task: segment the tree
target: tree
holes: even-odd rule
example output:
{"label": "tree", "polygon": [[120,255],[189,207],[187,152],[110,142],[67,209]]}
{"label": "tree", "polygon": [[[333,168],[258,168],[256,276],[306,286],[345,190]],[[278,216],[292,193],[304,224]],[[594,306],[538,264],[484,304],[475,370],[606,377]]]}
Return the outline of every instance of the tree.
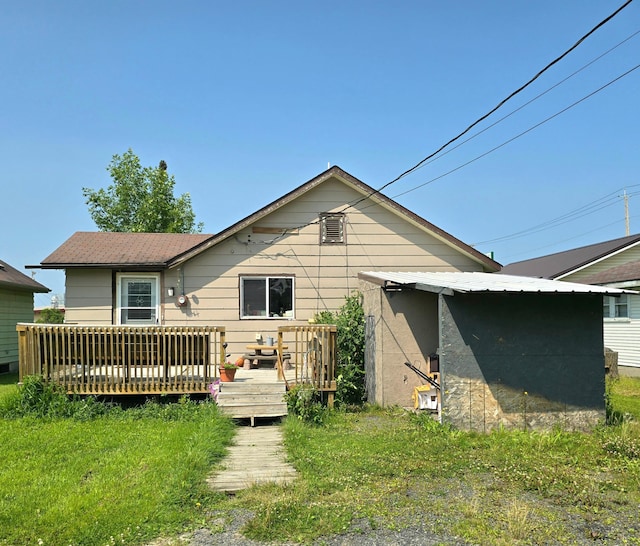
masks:
{"label": "tree", "polygon": [[190,196],[187,192],[176,198],[174,194],[175,178],[167,173],[167,164],[161,160],[158,167],[142,167],[139,159],[130,148],[124,155],[114,155],[107,169],[113,181],[113,185],[96,190],[83,187],[83,193],[91,216],[99,230],[113,232],[193,233],[200,233],[204,227],[202,223],[196,224]]}
{"label": "tree", "polygon": [[40,317],[37,321],[37,323],[54,324],[60,324],[64,323],[64,313],[60,309],[56,308],[43,308],[41,311]]}

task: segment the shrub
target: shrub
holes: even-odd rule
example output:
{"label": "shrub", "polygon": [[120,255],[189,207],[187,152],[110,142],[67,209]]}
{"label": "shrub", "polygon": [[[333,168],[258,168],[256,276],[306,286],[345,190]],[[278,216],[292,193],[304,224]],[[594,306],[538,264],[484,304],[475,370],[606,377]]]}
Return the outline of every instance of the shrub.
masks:
{"label": "shrub", "polygon": [[335,401],[337,406],[362,405],[366,398],[364,362],[365,344],[365,320],[361,294],[356,292],[345,298],[345,303],[335,314],[325,310],[314,317],[315,322],[321,324],[334,323],[337,328],[337,375],[336,380],[337,388]]}
{"label": "shrub", "polygon": [[322,424],[324,419],[325,410],[321,403],[320,393],[313,385],[301,384],[292,387],[285,395],[285,399],[289,414],[294,415],[300,420],[318,425]]}
{"label": "shrub", "polygon": [[100,402],[94,397],[81,398],[68,396],[63,387],[55,384],[46,382],[41,376],[27,376],[17,390],[9,395],[5,396],[0,404],[0,417],[9,418],[16,418],[28,416],[40,418],[55,418],[72,417],[78,420],[87,420],[111,411],[111,406]]}
{"label": "shrub", "polygon": [[56,308],[43,308],[41,311],[40,317],[37,321],[37,323],[54,324],[60,324],[64,323],[64,313],[60,309]]}

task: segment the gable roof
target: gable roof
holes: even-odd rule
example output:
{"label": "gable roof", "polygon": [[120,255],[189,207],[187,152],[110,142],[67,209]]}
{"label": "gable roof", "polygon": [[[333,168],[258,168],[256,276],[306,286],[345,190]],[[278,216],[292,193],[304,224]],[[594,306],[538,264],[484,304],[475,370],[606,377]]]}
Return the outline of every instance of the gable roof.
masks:
{"label": "gable roof", "polygon": [[468,245],[382,194],[337,166],[333,166],[295,189],[236,223],[212,237],[210,240],[173,261],[172,265],[182,262],[236,234],[247,227],[332,178],[336,178],[362,195],[364,199],[369,199],[418,226],[446,244],[479,263],[489,270],[496,271],[500,269],[501,265],[482,253]]}
{"label": "gable roof", "polygon": [[500,270],[500,264],[370,187],[337,166],[333,166],[302,185],[215,235],[197,234],[83,232],[77,232],[37,266],[27,266],[49,269],[63,269],[75,267],[114,268],[124,267],[151,268],[164,268],[176,266],[190,259],[229,238],[332,178],[337,179],[362,195],[364,199],[369,199],[424,230],[434,237],[480,264],[489,271]]}
{"label": "gable roof", "polygon": [[585,266],[625,249],[640,243],[640,234],[636,234],[603,242],[527,260],[512,263],[504,267],[499,273],[504,274],[521,275],[551,279],[558,279]]}
{"label": "gable roof", "polygon": [[622,283],[635,282],[640,280],[640,261],[634,261],[610,268],[581,279],[581,282],[589,284],[603,284]]}
{"label": "gable roof", "polygon": [[453,295],[457,292],[462,293],[490,292],[495,293],[575,293],[620,294],[627,293],[636,294],[622,289],[589,285],[585,284],[509,275],[497,275],[492,273],[474,272],[361,272],[359,278],[378,284],[387,289],[396,289],[407,288],[447,295]]}
{"label": "gable roof", "polygon": [[140,233],[104,232],[76,232],[56,250],[41,262],[41,266],[28,266],[50,269],[81,267],[101,268],[142,267],[158,268],[167,267],[167,263],[213,236],[209,234]]}
{"label": "gable roof", "polygon": [[11,266],[0,259],[0,288],[7,288],[17,290],[41,293],[45,293],[51,291],[48,288],[26,275]]}

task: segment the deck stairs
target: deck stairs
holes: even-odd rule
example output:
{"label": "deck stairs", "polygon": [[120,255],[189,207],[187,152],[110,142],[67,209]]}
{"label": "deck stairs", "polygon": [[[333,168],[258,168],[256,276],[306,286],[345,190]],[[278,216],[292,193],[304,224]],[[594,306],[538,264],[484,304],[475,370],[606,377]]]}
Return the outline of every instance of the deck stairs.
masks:
{"label": "deck stairs", "polygon": [[271,418],[287,416],[287,407],[284,398],[286,390],[284,381],[277,381],[277,372],[272,369],[261,369],[251,370],[239,369],[233,382],[225,382],[220,384],[220,390],[216,401],[224,413],[234,418],[248,418],[251,422],[251,427],[255,425],[255,418]]}

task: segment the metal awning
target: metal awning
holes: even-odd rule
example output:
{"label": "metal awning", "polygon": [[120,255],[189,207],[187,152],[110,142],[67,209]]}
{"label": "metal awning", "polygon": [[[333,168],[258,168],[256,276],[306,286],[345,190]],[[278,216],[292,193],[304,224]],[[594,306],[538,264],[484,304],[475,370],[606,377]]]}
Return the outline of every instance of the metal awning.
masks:
{"label": "metal awning", "polygon": [[414,289],[441,294],[452,295],[456,292],[463,293],[479,292],[526,293],[590,293],[617,296],[624,294],[635,294],[639,292],[603,286],[576,283],[529,277],[479,272],[359,272],[359,278],[379,285],[388,290]]}

